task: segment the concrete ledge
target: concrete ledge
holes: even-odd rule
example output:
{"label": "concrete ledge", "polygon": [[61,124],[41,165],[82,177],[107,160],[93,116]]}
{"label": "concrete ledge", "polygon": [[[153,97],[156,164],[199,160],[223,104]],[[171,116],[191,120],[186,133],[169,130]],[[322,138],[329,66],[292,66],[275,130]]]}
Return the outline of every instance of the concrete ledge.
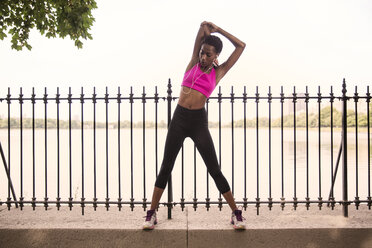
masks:
{"label": "concrete ledge", "polygon": [[334,247],[343,248],[372,247],[372,229],[329,229],[325,229],[251,229],[243,232],[220,230],[209,231],[207,230],[197,230],[189,231],[188,238],[189,247],[253,247],[257,248],[266,247],[283,247],[287,248],[298,247],[307,248]]}
{"label": "concrete ledge", "polygon": [[302,206],[295,211],[288,206],[283,211],[277,206],[270,211],[267,207],[260,207],[260,215],[256,215],[256,209],[251,206],[243,214],[247,221],[247,231],[234,231],[229,223],[231,211],[225,206],[221,211],[216,207],[212,207],[209,211],[200,206],[196,211],[191,207],[187,207],[184,212],[177,206],[173,211],[173,219],[167,220],[167,208],[161,207],[158,212],[158,224],[156,229],[152,231],[143,231],[141,228],[145,211],[138,206],[132,211],[127,206],[120,211],[113,205],[108,212],[104,207],[99,207],[96,212],[92,207],[85,208],[85,216],[81,215],[81,208],[75,206],[71,211],[65,206],[59,212],[54,206],[46,211],[40,206],[34,211],[28,205],[22,212],[18,209],[7,210],[6,206],[0,206],[0,247],[164,247],[289,247],[303,247],[307,248],[324,247],[372,247],[372,211],[365,206],[361,206],[359,211],[350,206],[349,218],[343,218],[341,206],[337,206],[335,211],[325,207],[320,211],[315,205],[309,210]]}
{"label": "concrete ledge", "polygon": [[123,247],[186,247],[186,232],[183,230],[172,230],[151,232],[143,233],[142,230],[108,229],[0,229],[0,247],[53,247]]}

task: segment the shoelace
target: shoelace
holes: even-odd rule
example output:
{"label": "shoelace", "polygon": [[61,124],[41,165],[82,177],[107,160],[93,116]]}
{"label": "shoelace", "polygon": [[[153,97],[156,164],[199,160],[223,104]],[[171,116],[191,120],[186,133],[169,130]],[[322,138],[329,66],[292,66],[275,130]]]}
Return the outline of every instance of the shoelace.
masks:
{"label": "shoelace", "polygon": [[156,211],[147,211],[147,215],[143,217],[146,217],[146,221],[150,221],[152,216],[155,212]]}
{"label": "shoelace", "polygon": [[243,221],[243,219],[245,220],[244,216],[243,218],[242,216],[242,211],[240,210],[238,210],[234,212],[235,215],[237,219],[237,221]]}

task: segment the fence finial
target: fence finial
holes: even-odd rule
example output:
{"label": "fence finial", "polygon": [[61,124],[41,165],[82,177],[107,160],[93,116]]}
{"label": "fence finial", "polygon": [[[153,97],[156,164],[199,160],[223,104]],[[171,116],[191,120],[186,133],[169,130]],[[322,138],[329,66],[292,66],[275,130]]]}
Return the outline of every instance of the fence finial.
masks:
{"label": "fence finial", "polygon": [[172,91],[171,79],[170,78],[168,79],[168,83],[167,87],[168,89],[167,88],[168,97],[171,97]]}
{"label": "fence finial", "polygon": [[344,77],[342,85],[342,91],[343,95],[345,95],[347,91],[346,88],[346,81]]}

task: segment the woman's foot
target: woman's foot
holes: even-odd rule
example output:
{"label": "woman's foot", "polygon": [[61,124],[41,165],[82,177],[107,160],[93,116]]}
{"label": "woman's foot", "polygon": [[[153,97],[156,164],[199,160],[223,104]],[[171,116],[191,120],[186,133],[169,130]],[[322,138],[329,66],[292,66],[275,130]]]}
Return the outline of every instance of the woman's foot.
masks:
{"label": "woman's foot", "polygon": [[234,229],[245,229],[245,219],[242,215],[242,210],[237,209],[232,212],[231,223],[233,225]]}
{"label": "woman's foot", "polygon": [[155,210],[148,210],[146,216],[143,216],[146,218],[144,223],[143,225],[143,229],[146,230],[150,230],[154,229],[154,228],[157,223],[156,213]]}

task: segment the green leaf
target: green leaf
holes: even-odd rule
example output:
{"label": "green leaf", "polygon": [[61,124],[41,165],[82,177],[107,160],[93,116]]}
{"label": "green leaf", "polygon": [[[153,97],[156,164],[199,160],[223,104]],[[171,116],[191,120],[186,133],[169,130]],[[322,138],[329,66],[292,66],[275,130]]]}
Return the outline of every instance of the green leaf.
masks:
{"label": "green leaf", "polygon": [[89,32],[95,20],[91,13],[92,9],[98,8],[94,0],[87,1],[75,0],[64,1],[60,0],[42,0],[38,1],[20,0],[15,1],[0,1],[0,39],[2,40],[7,37],[6,32],[12,36],[11,45],[12,49],[20,50],[24,47],[30,50],[32,47],[27,42],[30,30],[35,27],[44,36],[49,38],[58,36],[62,38],[68,35],[73,40],[76,47],[81,49],[83,45],[80,39],[92,39],[92,36]]}
{"label": "green leaf", "polygon": [[82,48],[83,44],[80,40],[76,40],[75,42],[75,46],[79,48],[80,50]]}
{"label": "green leaf", "polygon": [[31,50],[32,48],[32,46],[27,43],[26,45],[25,45],[28,50]]}
{"label": "green leaf", "polygon": [[5,33],[2,31],[0,31],[0,39],[2,40],[6,37],[7,37],[6,33]]}

